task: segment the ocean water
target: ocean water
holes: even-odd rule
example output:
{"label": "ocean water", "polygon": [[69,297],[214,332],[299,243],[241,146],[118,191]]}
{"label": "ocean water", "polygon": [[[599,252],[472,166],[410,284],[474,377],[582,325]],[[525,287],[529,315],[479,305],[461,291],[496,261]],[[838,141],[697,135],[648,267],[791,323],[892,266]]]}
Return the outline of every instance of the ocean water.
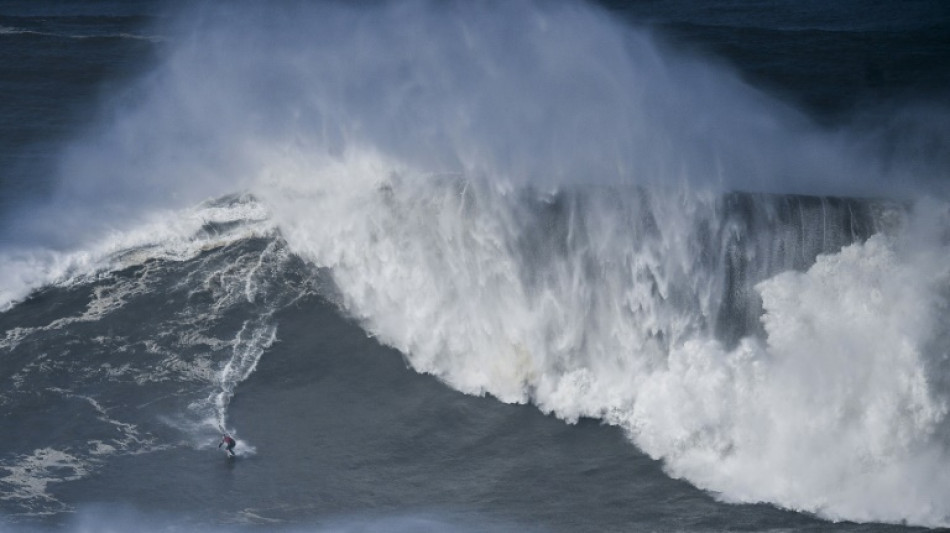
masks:
{"label": "ocean water", "polygon": [[[678,1],[124,2],[0,2],[0,531],[461,531],[465,532],[712,531],[912,531],[950,526],[950,9],[942,2]],[[216,448],[224,431],[238,439],[235,460]]]}

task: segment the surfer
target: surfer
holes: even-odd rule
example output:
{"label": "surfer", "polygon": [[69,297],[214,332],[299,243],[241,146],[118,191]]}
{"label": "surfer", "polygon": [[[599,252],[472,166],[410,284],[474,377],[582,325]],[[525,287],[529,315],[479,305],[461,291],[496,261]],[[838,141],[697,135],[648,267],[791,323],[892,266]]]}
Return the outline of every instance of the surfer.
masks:
{"label": "surfer", "polygon": [[219,449],[222,445],[226,445],[226,450],[231,457],[236,456],[233,450],[236,444],[236,442],[229,434],[225,433],[221,441],[218,446]]}

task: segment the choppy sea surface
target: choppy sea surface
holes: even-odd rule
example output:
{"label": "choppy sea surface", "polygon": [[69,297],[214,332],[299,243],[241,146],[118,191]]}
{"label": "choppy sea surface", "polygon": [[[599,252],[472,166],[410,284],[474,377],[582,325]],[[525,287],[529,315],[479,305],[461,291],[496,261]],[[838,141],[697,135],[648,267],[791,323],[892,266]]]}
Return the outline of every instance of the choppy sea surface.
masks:
{"label": "choppy sea surface", "polygon": [[[0,531],[58,531],[907,531],[950,526],[950,11],[942,2],[685,1],[345,2],[43,1],[0,2]],[[234,460],[216,448],[224,431],[238,439]]]}

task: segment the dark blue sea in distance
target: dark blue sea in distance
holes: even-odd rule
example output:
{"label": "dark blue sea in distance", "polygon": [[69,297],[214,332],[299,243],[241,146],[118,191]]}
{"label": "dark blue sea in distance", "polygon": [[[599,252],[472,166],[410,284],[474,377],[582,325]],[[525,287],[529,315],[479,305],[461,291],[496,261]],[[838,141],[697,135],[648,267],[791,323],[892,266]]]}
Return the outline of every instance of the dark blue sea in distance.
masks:
{"label": "dark blue sea in distance", "polygon": [[[950,526],[950,8],[942,1],[532,1],[210,2],[7,0],[0,2],[0,531],[568,532],[711,531],[909,531]],[[238,440],[233,460],[217,447],[225,431]]]}

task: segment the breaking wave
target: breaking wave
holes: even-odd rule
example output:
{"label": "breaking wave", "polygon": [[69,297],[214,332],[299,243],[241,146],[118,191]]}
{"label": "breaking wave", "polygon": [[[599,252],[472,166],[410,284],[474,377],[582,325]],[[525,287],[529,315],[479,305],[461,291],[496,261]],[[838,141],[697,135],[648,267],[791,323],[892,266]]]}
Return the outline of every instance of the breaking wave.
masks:
{"label": "breaking wave", "polygon": [[[822,131],[798,112],[747,85],[727,69],[666,51],[647,32],[625,27],[601,10],[576,2],[463,3],[415,1],[367,6],[287,4],[271,11],[252,4],[191,10],[176,29],[160,65],[105,113],[106,119],[64,155],[60,192],[32,218],[17,221],[25,236],[3,249],[1,297],[8,307],[40,286],[73,283],[148,260],[176,261],[223,243],[267,235],[333,278],[341,307],[381,341],[399,349],[411,365],[467,394],[491,394],[504,402],[528,402],[569,422],[591,416],[622,427],[637,446],[664,462],[668,471],[731,502],[767,502],[837,520],[950,524],[947,465],[947,384],[948,206],[920,185],[932,179],[872,154],[859,131]],[[231,355],[206,398],[192,405],[199,422],[224,427],[229,396],[274,340],[275,326],[263,310],[230,342]],[[278,290],[280,279],[250,275],[233,287],[251,304],[259,290]],[[187,206],[238,192],[240,201]]]}

